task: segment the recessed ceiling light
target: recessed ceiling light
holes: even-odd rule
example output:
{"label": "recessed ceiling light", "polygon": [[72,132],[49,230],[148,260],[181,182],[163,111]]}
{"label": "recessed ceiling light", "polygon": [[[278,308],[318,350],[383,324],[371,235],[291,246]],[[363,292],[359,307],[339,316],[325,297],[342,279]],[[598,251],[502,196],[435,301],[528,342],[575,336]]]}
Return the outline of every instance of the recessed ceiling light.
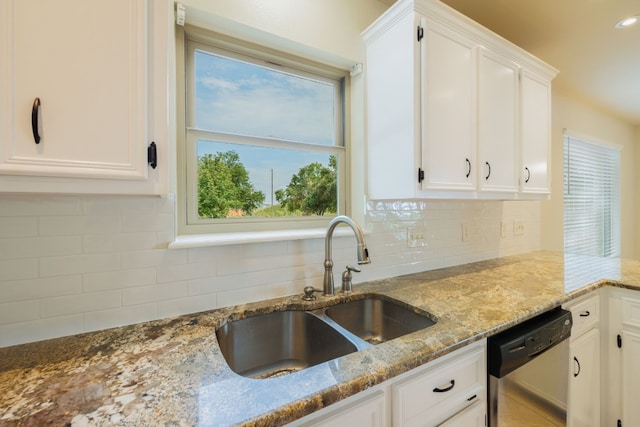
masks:
{"label": "recessed ceiling light", "polygon": [[640,21],[640,15],[637,15],[628,17],[622,19],[616,23],[615,28],[621,29],[622,28],[627,28],[636,24]]}

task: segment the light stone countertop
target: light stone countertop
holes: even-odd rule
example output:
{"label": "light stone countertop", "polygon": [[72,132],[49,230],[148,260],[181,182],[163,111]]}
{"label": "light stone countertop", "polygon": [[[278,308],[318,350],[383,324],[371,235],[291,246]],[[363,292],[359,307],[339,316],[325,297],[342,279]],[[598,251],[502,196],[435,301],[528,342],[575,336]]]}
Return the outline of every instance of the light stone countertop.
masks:
{"label": "light stone countertop", "polygon": [[[303,302],[299,295],[90,333],[4,348],[0,348],[0,426],[61,425],[84,426],[91,425],[138,426],[142,425],[209,426],[238,425],[283,425],[470,343],[500,331],[599,287],[609,285],[640,290],[640,261],[579,257],[541,251],[354,285],[353,296],[320,297],[316,302]],[[241,377],[230,370],[220,352],[215,335],[216,328],[229,321],[257,314],[287,309],[312,309],[373,292],[403,301],[429,312],[439,319],[434,326],[340,358],[282,377],[258,380]]]}

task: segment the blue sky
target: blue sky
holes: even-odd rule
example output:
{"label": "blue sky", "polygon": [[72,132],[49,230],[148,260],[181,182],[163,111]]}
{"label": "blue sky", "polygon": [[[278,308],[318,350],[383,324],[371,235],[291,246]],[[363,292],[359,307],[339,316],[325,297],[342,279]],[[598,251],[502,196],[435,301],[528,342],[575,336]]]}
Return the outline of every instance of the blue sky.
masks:
{"label": "blue sky", "polygon": [[[196,51],[195,61],[196,65],[196,106],[195,127],[215,131],[327,145],[334,145],[334,87],[327,83],[300,77],[248,63],[221,57],[207,53]],[[197,150],[198,155],[234,149],[249,172],[252,182],[257,189],[265,193],[266,203],[270,203],[270,170],[274,169],[274,189],[284,188],[300,167],[315,161],[328,165],[329,155],[294,150],[272,149],[199,141]]]}

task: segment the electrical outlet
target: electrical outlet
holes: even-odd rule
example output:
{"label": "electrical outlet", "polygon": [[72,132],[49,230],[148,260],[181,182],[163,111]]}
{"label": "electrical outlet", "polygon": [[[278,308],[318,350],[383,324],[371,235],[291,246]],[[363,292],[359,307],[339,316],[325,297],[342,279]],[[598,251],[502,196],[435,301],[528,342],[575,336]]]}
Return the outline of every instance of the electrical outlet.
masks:
{"label": "electrical outlet", "polygon": [[525,225],[523,221],[519,220],[514,220],[513,225],[513,235],[516,236],[523,236],[525,233]]}
{"label": "electrical outlet", "polygon": [[469,239],[469,227],[467,223],[462,223],[461,229],[462,237],[462,242],[467,242]]}
{"label": "electrical outlet", "polygon": [[502,238],[506,238],[509,237],[508,225],[506,221],[501,221],[500,226],[501,224],[501,236]]}
{"label": "electrical outlet", "polygon": [[427,246],[425,237],[426,235],[426,228],[419,226],[414,227],[407,227],[407,247],[423,247]]}

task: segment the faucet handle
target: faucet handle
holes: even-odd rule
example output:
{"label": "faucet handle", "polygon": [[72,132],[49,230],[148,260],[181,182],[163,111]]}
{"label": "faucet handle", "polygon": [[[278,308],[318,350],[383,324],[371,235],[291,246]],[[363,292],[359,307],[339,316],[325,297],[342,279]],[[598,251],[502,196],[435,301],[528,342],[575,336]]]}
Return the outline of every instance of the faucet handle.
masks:
{"label": "faucet handle", "polygon": [[315,288],[312,286],[305,286],[303,290],[304,294],[301,298],[305,301],[312,301],[317,299],[317,298],[314,294],[314,292],[322,292],[322,290],[320,289]]}
{"label": "faucet handle", "polygon": [[351,292],[352,290],[352,272],[358,273],[362,271],[359,267],[355,267],[347,265],[345,270],[342,275],[342,292]]}

